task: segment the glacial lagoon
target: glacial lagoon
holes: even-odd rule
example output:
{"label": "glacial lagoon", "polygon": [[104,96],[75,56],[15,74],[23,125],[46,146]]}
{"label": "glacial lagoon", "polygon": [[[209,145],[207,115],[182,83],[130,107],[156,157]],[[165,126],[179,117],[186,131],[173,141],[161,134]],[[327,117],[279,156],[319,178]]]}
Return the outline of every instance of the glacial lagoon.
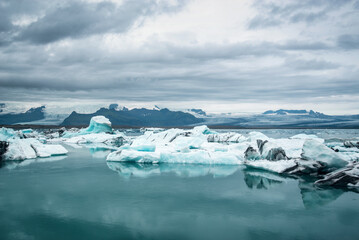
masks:
{"label": "glacial lagoon", "polygon": [[[65,145],[68,155],[17,161],[3,162],[0,169],[0,239],[236,239],[359,239],[359,193],[338,188],[315,186],[311,178],[287,177],[266,171],[248,168],[242,165],[160,164],[106,162],[106,156],[113,150],[93,147],[73,147]],[[267,130],[262,132],[271,137],[288,137],[304,131],[308,134],[315,134],[323,138],[327,136],[342,138],[357,136],[357,130]]]}

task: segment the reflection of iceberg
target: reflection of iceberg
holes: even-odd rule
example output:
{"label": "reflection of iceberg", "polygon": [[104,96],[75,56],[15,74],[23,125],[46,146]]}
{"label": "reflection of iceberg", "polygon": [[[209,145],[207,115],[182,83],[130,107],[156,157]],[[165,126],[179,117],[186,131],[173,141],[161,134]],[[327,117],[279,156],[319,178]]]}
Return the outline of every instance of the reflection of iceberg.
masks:
{"label": "reflection of iceberg", "polygon": [[99,147],[92,147],[94,148],[90,148],[90,152],[93,158],[101,158],[105,159],[106,158],[108,154],[112,152],[111,149]]}
{"label": "reflection of iceberg", "polygon": [[306,208],[313,208],[324,205],[329,204],[329,203],[334,201],[340,196],[344,193],[344,191],[340,189],[328,188],[319,188],[313,185],[314,184],[300,179],[298,187],[299,186],[302,197],[303,203]]}
{"label": "reflection of iceberg", "polygon": [[273,174],[269,172],[254,170],[245,170],[244,172],[245,176],[244,180],[247,186],[252,189],[252,188],[263,189],[268,189],[271,185],[276,184],[280,184],[286,181],[286,178],[276,174]]}
{"label": "reflection of iceberg", "polygon": [[[306,208],[313,208],[325,205],[330,203],[334,201],[344,193],[344,191],[340,189],[330,188],[319,188],[313,184],[313,182],[308,179],[298,179],[298,184],[302,198],[303,203]],[[249,189],[270,189],[268,188],[275,184],[280,184],[287,181],[291,178],[286,178],[279,175],[264,171],[252,170],[245,169],[244,172],[245,176],[244,180]]]}
{"label": "reflection of iceberg", "polygon": [[155,164],[147,163],[125,162],[109,162],[108,160],[107,164],[110,169],[116,171],[122,176],[127,178],[132,176],[139,177],[148,177],[165,173],[173,173],[181,177],[196,177],[209,175],[213,175],[213,177],[224,177],[229,176],[236,172],[239,168],[238,166],[224,165],[210,165],[188,164]]}
{"label": "reflection of iceberg", "polygon": [[28,166],[29,165],[35,163],[42,163],[59,161],[67,158],[67,156],[66,155],[62,155],[60,156],[54,156],[46,158],[42,158],[30,159],[19,161],[8,161],[0,162],[0,168],[13,169],[20,167]]}

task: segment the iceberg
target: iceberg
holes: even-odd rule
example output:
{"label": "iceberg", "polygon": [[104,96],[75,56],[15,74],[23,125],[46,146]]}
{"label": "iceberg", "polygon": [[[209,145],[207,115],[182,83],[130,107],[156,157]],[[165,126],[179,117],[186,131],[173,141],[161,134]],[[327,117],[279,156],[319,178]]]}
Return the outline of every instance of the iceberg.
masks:
{"label": "iceberg", "polygon": [[314,140],[319,142],[320,143],[324,143],[324,139],[317,137],[319,136],[313,135],[302,134],[299,134],[295,135],[289,138],[292,139],[297,139],[310,140]]}
{"label": "iceberg", "polygon": [[344,187],[359,188],[359,163],[357,162],[355,163],[349,164],[349,165],[343,168],[339,169],[324,176],[324,178],[319,180],[314,183],[317,185],[322,185],[338,187]]}
{"label": "iceberg", "polygon": [[126,138],[124,134],[120,133],[113,134],[101,133],[93,133],[91,134],[76,136],[69,138],[64,138],[63,141],[64,143],[75,144],[84,144],[99,143],[103,143],[109,145],[122,145]]}
{"label": "iceberg", "polygon": [[6,141],[10,139],[20,138],[21,136],[19,132],[14,130],[10,128],[8,128],[2,127],[0,130],[0,141]]}
{"label": "iceberg", "polygon": [[66,131],[63,136],[65,138],[73,137],[83,135],[101,133],[113,133],[113,130],[111,126],[111,122],[106,117],[102,116],[95,116],[91,118],[90,123],[88,127],[77,132]]}
{"label": "iceberg", "polygon": [[29,141],[26,139],[16,139],[10,142],[6,152],[3,155],[3,159],[6,160],[19,160],[32,159],[37,157],[35,150],[31,146],[31,142],[33,141]]}
{"label": "iceberg", "polygon": [[333,150],[315,140],[306,140],[303,146],[302,159],[314,160],[321,163],[330,168],[330,167],[337,168],[344,167],[348,162],[344,160],[342,156]]}
{"label": "iceberg", "polygon": [[242,134],[231,132],[227,132],[229,133],[217,133],[213,134],[212,132],[210,135],[209,133],[207,138],[208,142],[212,142],[229,143],[238,143],[246,141],[246,136],[245,138]]}
{"label": "iceberg", "polygon": [[123,144],[123,142],[127,141],[127,137],[122,133],[117,131],[113,131],[111,126],[111,122],[106,117],[102,116],[96,116],[91,118],[90,122],[89,127],[85,128],[78,131],[66,131],[62,137],[62,142],[69,144],[94,144],[98,143],[110,145],[119,145],[118,146]]}
{"label": "iceberg", "polygon": [[64,147],[60,145],[44,144],[39,141],[35,139],[14,139],[9,141],[9,145],[6,152],[2,155],[4,160],[20,160],[31,159],[39,157],[47,157],[66,154],[68,152]]}
{"label": "iceberg", "polygon": [[251,167],[253,168],[265,170],[277,173],[283,173],[287,171],[292,168],[296,167],[297,165],[296,161],[292,159],[293,160],[282,160],[274,161],[264,160],[246,161],[244,162],[247,167]]}
{"label": "iceberg", "polygon": [[359,141],[345,141],[343,145],[347,148],[359,148]]}
{"label": "iceberg", "polygon": [[240,160],[235,154],[226,152],[210,152],[203,150],[195,150],[188,152],[174,152],[169,149],[163,148],[154,152],[147,152],[132,150],[123,149],[110,153],[107,158],[107,161],[129,162],[146,163],[176,163],[199,164],[221,164],[236,165],[240,164]]}

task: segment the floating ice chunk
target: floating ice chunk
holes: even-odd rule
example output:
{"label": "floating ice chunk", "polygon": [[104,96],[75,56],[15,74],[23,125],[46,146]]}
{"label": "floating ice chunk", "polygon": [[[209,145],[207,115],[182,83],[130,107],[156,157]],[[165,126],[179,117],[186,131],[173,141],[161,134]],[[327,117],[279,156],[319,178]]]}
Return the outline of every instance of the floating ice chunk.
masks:
{"label": "floating ice chunk", "polygon": [[132,150],[122,149],[109,154],[106,161],[138,162],[143,163],[180,163],[203,164],[231,164],[236,165],[241,163],[240,159],[236,155],[232,153],[224,152],[210,152],[203,150],[198,150],[196,149],[189,152],[174,152],[169,148],[156,149],[156,152],[144,152]]}
{"label": "floating ice chunk", "polygon": [[347,161],[344,160],[342,156],[333,150],[315,140],[306,140],[303,146],[302,158],[317,161],[323,164],[328,167],[342,167],[346,165]]}
{"label": "floating ice chunk", "polygon": [[24,129],[20,131],[23,133],[31,133],[34,131],[31,129]]}
{"label": "floating ice chunk", "polygon": [[228,152],[229,150],[229,146],[227,145],[222,144],[218,143],[209,142],[205,142],[201,144],[200,149],[206,150],[209,151],[218,152],[216,151],[224,152]]}
{"label": "floating ice chunk", "polygon": [[254,131],[255,132],[250,132],[248,138],[248,140],[252,142],[253,140],[253,142],[257,140],[269,140],[269,138],[265,135],[263,133]]}
{"label": "floating ice chunk", "polygon": [[208,134],[207,138],[208,142],[232,142],[237,143],[245,141],[246,139],[242,134],[231,132],[227,132],[229,133],[222,133],[212,134]]}
{"label": "floating ice chunk", "polygon": [[3,156],[4,160],[22,160],[36,158],[37,156],[35,151],[31,146],[31,142],[33,142],[32,140],[26,139],[15,139],[11,141],[10,140],[7,150]]}
{"label": "floating ice chunk", "polygon": [[59,155],[63,155],[68,153],[68,152],[62,145],[44,144],[41,143],[37,141],[33,141],[31,144],[31,146],[35,151],[37,156],[40,157],[47,157]]}
{"label": "floating ice chunk", "polygon": [[256,160],[261,159],[261,156],[256,149],[251,146],[247,147],[247,148],[244,153],[244,158],[248,160]]}
{"label": "floating ice chunk", "polygon": [[101,133],[103,132],[108,133],[112,133],[113,131],[111,126],[111,122],[106,117],[102,116],[96,116],[91,118],[89,127],[85,130],[88,132],[93,133]]}
{"label": "floating ice chunk", "polygon": [[21,160],[30,159],[38,157],[47,157],[66,154],[67,150],[63,146],[59,145],[42,144],[41,142],[35,139],[11,139],[8,146],[6,151],[3,156],[4,160]]}
{"label": "floating ice chunk", "polygon": [[236,165],[241,163],[240,159],[234,154],[233,153],[225,152],[210,152],[202,150],[192,150],[191,152],[185,153],[180,152],[170,153],[162,153],[161,156],[160,162],[173,163],[179,163],[200,164],[217,164]]}
{"label": "floating ice chunk", "polygon": [[298,139],[309,140],[309,139],[317,141],[320,143],[324,143],[324,139],[317,137],[319,136],[313,135],[302,134],[299,134],[295,135],[289,138],[292,139]]}
{"label": "floating ice chunk", "polygon": [[175,140],[178,136],[189,136],[191,135],[191,131],[187,131],[179,129],[168,129],[168,130],[161,132],[157,133],[149,132],[145,132],[144,135],[140,136],[135,139],[134,140],[131,145],[134,146],[146,145],[151,144],[162,145],[166,145],[170,143]]}
{"label": "floating ice chunk", "polygon": [[344,144],[345,147],[348,148],[359,148],[359,141],[345,141]]}
{"label": "floating ice chunk", "polygon": [[319,180],[315,182],[315,184],[320,185],[326,185],[342,187],[359,187],[359,163],[353,163],[343,168],[337,170],[333,172],[327,174],[324,178]]}
{"label": "floating ice chunk", "polygon": [[263,141],[261,140],[257,140],[257,143],[259,151],[263,159],[272,160],[280,160],[287,159],[287,157],[284,150],[278,145],[273,141],[268,142],[268,140]]}
{"label": "floating ice chunk", "polygon": [[113,130],[111,126],[111,122],[106,117],[102,116],[95,116],[91,118],[89,127],[88,127],[85,129],[81,129],[80,131],[76,132],[68,131],[64,133],[63,137],[67,138],[72,137],[83,135],[99,133],[113,133]]}
{"label": "floating ice chunk", "polygon": [[163,128],[159,128],[152,127],[148,128],[140,128],[140,132],[147,132],[147,131],[156,133],[160,132],[164,130]]}
{"label": "floating ice chunk", "polygon": [[0,141],[6,141],[10,139],[20,138],[20,134],[16,131],[10,128],[7,128],[4,127],[0,128]]}
{"label": "floating ice chunk", "polygon": [[64,139],[62,140],[66,143],[81,144],[101,143],[110,144],[108,145],[115,144],[121,145],[125,140],[126,142],[126,137],[124,134],[120,133],[115,134],[99,133],[93,133],[91,134],[83,135],[71,137],[71,138]]}
{"label": "floating ice chunk", "polygon": [[193,128],[192,132],[194,135],[198,135],[205,134],[205,135],[212,134],[217,134],[217,132],[211,130],[205,125],[201,125],[203,126],[198,126]]}
{"label": "floating ice chunk", "polygon": [[123,149],[110,153],[107,157],[107,161],[113,161],[128,162],[149,163],[157,163],[159,162],[161,158],[161,154],[158,152],[148,152],[138,151],[132,150]]}
{"label": "floating ice chunk", "polygon": [[262,160],[257,160],[255,161],[246,161],[244,162],[246,166],[252,167],[254,168],[261,169],[278,173],[282,173],[298,165],[297,164],[295,161],[296,160],[280,160],[276,161]]}
{"label": "floating ice chunk", "polygon": [[198,149],[202,146],[201,145],[205,143],[207,141],[202,137],[190,137],[180,136],[173,140],[172,144],[177,151],[185,151],[191,149]]}

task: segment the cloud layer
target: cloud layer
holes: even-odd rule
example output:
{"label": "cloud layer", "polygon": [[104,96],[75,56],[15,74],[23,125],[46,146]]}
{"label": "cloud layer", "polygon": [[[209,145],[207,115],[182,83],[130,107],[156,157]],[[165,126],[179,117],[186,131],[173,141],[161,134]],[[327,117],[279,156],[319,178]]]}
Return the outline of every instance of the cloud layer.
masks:
{"label": "cloud layer", "polygon": [[266,108],[287,106],[313,108],[330,113],[358,113],[359,69],[359,1],[349,0],[289,1],[202,1],[198,0],[176,1],[153,0],[135,1],[126,0],[120,1],[81,0],[77,1],[47,1],[5,0],[0,3],[0,92],[2,102],[63,104],[67,102],[86,101],[90,103],[111,102],[138,104],[159,103],[167,107],[192,104],[210,111],[218,111],[218,106],[227,105],[226,111],[261,111]]}

